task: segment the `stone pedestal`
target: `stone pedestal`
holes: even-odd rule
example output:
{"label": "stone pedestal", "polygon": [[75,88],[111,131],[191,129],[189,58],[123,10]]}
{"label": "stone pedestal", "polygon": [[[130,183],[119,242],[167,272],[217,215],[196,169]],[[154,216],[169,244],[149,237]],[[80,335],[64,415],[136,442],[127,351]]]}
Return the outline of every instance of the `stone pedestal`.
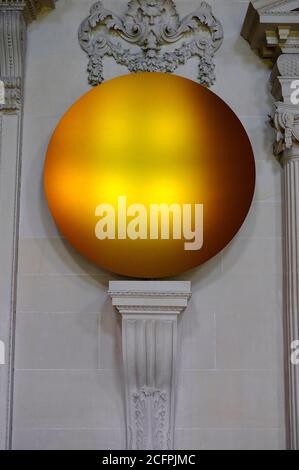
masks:
{"label": "stone pedestal", "polygon": [[126,401],[127,439],[127,448],[131,450],[173,450],[177,356],[177,322],[179,314],[187,307],[188,300],[191,295],[191,282],[125,281],[114,281],[109,283],[109,293],[112,298],[113,304],[122,316],[122,340]]}

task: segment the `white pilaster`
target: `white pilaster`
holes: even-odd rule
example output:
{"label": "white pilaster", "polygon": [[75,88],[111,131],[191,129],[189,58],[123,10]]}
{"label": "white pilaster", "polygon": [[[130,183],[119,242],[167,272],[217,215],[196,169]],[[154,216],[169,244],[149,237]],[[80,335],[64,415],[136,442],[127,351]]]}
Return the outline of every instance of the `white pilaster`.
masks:
{"label": "white pilaster", "polygon": [[274,152],[282,166],[282,199],[284,246],[284,305],[286,374],[287,378],[286,391],[287,400],[288,442],[289,447],[294,450],[299,450],[299,366],[291,363],[292,343],[299,339],[299,105],[292,104],[290,97],[292,90],[291,85],[294,79],[299,80],[299,54],[283,54],[279,58],[272,74],[273,96],[282,100],[275,103],[276,108],[273,119],[273,125],[276,130],[276,142],[274,146]]}
{"label": "white pilaster", "polygon": [[4,104],[0,105],[0,267],[0,338],[5,346],[5,365],[0,366],[0,449],[10,448],[11,415],[13,378],[14,323],[16,287],[17,245],[19,183],[22,125],[22,85],[24,62],[26,28],[22,9],[5,9],[0,3],[0,78],[4,84]]}
{"label": "white pilaster", "polygon": [[291,103],[292,84],[294,80],[299,80],[299,56],[298,52],[299,42],[298,36],[299,26],[299,0],[282,1],[272,0],[256,0],[251,2],[245,20],[242,33],[253,49],[258,49],[262,57],[273,59],[274,66],[271,78],[272,93],[276,101],[272,124],[276,131],[276,141],[274,145],[274,153],[281,164],[282,170],[282,197],[284,248],[284,294],[285,352],[286,386],[288,441],[288,447],[293,450],[299,450],[299,367],[291,363],[291,348],[292,342],[299,339],[299,104]]}
{"label": "white pilaster", "polygon": [[54,7],[54,0],[0,0],[0,79],[4,85],[4,103],[0,103],[0,339],[5,350],[5,364],[0,366],[0,449],[10,449],[11,432],[13,377],[13,369],[16,289],[18,232],[19,218],[19,197],[22,139],[23,87],[25,60],[26,23],[34,19],[42,6]]}
{"label": "white pilaster", "polygon": [[127,437],[127,448],[131,450],[173,450],[177,356],[177,322],[178,316],[186,307],[191,294],[191,282],[169,281],[112,281],[109,285],[109,293],[112,298],[113,304],[122,316],[122,340],[126,403]]}

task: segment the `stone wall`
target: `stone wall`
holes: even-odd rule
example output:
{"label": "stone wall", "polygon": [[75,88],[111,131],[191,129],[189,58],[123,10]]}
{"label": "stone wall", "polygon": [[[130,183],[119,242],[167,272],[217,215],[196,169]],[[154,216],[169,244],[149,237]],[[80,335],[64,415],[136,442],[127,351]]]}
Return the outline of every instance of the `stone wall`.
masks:
{"label": "stone wall", "polygon": [[[54,11],[43,13],[39,20],[29,26],[27,52],[21,197],[21,210],[17,307],[13,441],[13,449],[119,449],[125,446],[124,403],[121,366],[120,320],[112,308],[107,293],[107,285],[112,276],[87,263],[59,236],[45,202],[42,184],[43,161],[49,138],[60,118],[70,105],[89,89],[86,70],[87,57],[78,44],[77,33],[79,25],[88,14],[92,0],[59,0]],[[176,449],[261,449],[285,448],[284,414],[282,300],[280,169],[272,154],[272,132],[267,122],[267,115],[272,111],[272,99],[267,88],[269,69],[239,35],[247,9],[248,1],[210,0],[215,15],[223,23],[225,40],[216,57],[216,83],[211,89],[229,104],[244,124],[253,144],[257,169],[257,186],[254,202],[249,217],[238,235],[224,251],[201,268],[177,278],[192,281],[193,296],[188,308],[180,320],[181,338],[181,353],[176,423]],[[128,72],[108,58],[105,63],[105,79]],[[195,9],[200,0],[177,0],[178,12],[183,15]],[[187,66],[180,68],[177,73],[196,80],[196,61],[190,61]],[[118,12],[124,11],[127,0],[104,0],[105,6]]]}

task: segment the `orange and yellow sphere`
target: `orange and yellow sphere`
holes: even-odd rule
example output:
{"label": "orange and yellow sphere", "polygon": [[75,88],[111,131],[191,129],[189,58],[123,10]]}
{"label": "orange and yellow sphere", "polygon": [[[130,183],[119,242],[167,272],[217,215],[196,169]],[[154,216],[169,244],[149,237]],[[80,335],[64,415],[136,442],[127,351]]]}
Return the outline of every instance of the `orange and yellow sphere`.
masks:
{"label": "orange and yellow sphere", "polygon": [[[175,275],[200,265],[221,251],[235,236],[245,219],[252,201],[255,184],[255,167],[253,154],[249,139],[240,121],[229,107],[211,91],[190,80],[173,75],[157,73],[137,73],[111,80],[93,89],[78,100],[61,119],[51,139],[46,156],[44,176],[45,191],[50,210],[62,234],[79,252],[102,268],[121,275],[140,278],[161,278]],[[200,206],[203,223],[202,243],[187,250],[184,235],[183,208]],[[159,221],[156,236],[152,237],[150,209],[151,205],[182,208],[181,217],[169,210],[169,237],[162,235],[162,215]],[[114,208],[115,212],[100,227],[108,236],[98,236],[96,228],[105,215],[105,209]],[[182,236],[172,230],[175,217],[182,222]],[[128,237],[124,228],[130,224],[135,237]],[[194,228],[195,217],[188,229]],[[138,213],[138,207],[146,209]],[[114,233],[112,223],[116,223]]]}

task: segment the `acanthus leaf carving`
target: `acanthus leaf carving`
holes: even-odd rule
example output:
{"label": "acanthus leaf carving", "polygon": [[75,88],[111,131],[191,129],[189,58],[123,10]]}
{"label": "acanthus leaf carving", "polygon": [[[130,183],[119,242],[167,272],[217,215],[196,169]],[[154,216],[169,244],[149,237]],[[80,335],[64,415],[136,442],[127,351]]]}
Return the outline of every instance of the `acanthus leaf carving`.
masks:
{"label": "acanthus leaf carving", "polygon": [[274,154],[278,157],[279,161],[281,156],[286,150],[292,150],[294,140],[299,141],[299,114],[298,110],[293,107],[285,105],[279,101],[276,105],[276,110],[270,120],[272,126],[276,131],[276,140],[274,146]]}
{"label": "acanthus leaf carving", "polygon": [[22,92],[21,77],[13,78],[8,78],[2,77],[1,79],[4,84],[4,104],[0,104],[0,111],[11,112],[18,110],[20,110],[22,103]]}
{"label": "acanthus leaf carving", "polygon": [[[180,20],[173,0],[131,0],[128,4],[126,13],[121,17],[104,7],[101,1],[97,1],[91,8],[89,17],[82,22],[79,31],[79,43],[89,57],[88,71],[90,84],[95,86],[103,82],[103,57],[108,56],[112,57],[117,63],[127,67],[130,72],[146,71],[151,72],[174,72],[179,66],[184,64],[193,57],[198,57],[199,61],[198,81],[202,84],[208,86],[213,85],[215,78],[215,67],[213,57],[223,41],[223,30],[221,24],[215,17],[209,4],[205,2],[201,2],[197,10]],[[168,46],[185,38],[189,38],[172,51],[163,51],[163,46]],[[134,46],[134,51],[124,45],[126,43]],[[140,49],[135,51],[136,47]]]}
{"label": "acanthus leaf carving", "polygon": [[137,447],[138,450],[150,449],[161,450],[168,448],[169,442],[168,434],[165,430],[165,424],[168,404],[166,392],[156,389],[146,387],[142,387],[139,391],[134,393],[132,397],[133,401],[135,421],[135,427]]}

